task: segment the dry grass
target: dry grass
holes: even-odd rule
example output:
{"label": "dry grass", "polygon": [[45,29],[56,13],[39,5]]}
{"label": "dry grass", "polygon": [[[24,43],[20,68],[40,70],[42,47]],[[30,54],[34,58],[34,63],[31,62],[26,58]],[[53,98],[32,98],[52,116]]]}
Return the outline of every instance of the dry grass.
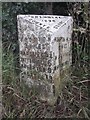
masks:
{"label": "dry grass", "polygon": [[[42,101],[37,97],[36,97],[34,92],[27,87],[24,82],[20,82],[18,78],[13,71],[14,68],[12,67],[13,63],[14,62],[11,62],[13,57],[10,53],[3,57],[3,61],[5,56],[5,60],[5,61],[8,60],[8,66],[3,62],[3,101],[3,117],[6,118],[53,118],[57,117],[64,118],[70,117],[71,118],[85,118],[90,119],[89,100],[88,95],[89,91],[90,91],[88,87],[88,83],[90,83],[90,80],[88,80],[87,73],[88,72],[84,70],[87,68],[79,67],[73,67],[73,71],[71,79],[63,87],[62,91],[56,102],[54,106],[50,106],[47,102],[48,101]],[[6,58],[7,57],[9,59],[6,59]]]}

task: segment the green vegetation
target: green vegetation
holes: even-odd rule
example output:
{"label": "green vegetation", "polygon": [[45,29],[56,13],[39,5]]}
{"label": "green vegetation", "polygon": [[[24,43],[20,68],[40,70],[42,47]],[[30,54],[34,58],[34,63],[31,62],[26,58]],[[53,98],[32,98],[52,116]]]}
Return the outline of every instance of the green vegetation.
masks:
{"label": "green vegetation", "polygon": [[[36,96],[34,90],[29,89],[27,85],[22,81],[20,81],[19,76],[20,69],[19,66],[19,61],[18,63],[19,58],[18,53],[19,53],[18,46],[17,30],[16,23],[16,15],[19,14],[45,14],[45,3],[17,3],[12,2],[8,3],[3,3],[2,6],[2,10],[3,14],[2,19],[2,25],[3,29],[2,30],[3,34],[2,39],[3,46],[2,59],[2,65],[3,91],[2,89],[3,97],[2,101],[3,105],[3,109],[2,116],[5,118],[21,118],[44,117],[52,118],[56,117],[65,118],[69,117],[72,118],[85,118],[90,119],[90,103],[89,97],[90,87],[89,89],[88,85],[90,82],[90,75],[89,77],[90,71],[89,73],[90,67],[89,62],[90,58],[89,51],[88,53],[90,46],[90,42],[89,40],[90,36],[89,31],[90,33],[90,23],[88,23],[88,7],[89,3],[86,4],[82,3],[68,3],[64,5],[63,3],[53,3],[53,14],[57,14],[66,15],[69,13],[73,16],[74,20],[73,44],[73,62],[71,79],[64,85],[59,97],[58,98],[54,106],[49,105],[46,101],[42,101],[37,97]],[[72,12],[77,7],[76,11]],[[75,19],[75,15],[76,13],[77,17]],[[60,10],[62,11],[64,12],[60,12]],[[84,18],[85,15],[85,20]],[[84,29],[84,34],[83,32]]]}

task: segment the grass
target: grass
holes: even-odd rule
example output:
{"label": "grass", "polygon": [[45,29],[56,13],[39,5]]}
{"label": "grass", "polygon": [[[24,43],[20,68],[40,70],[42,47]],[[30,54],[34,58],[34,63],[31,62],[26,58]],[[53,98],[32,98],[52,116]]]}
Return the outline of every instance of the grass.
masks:
{"label": "grass", "polygon": [[3,57],[2,55],[3,61],[3,84],[3,97],[2,101],[3,105],[3,110],[2,114],[3,118],[44,118],[56,118],[54,117],[66,118],[70,117],[71,118],[86,118],[89,120],[90,118],[89,102],[88,97],[88,92],[90,91],[88,87],[88,84],[90,81],[87,76],[88,76],[87,69],[87,65],[82,67],[78,66],[79,65],[75,66],[75,64],[72,69],[73,70],[71,79],[66,83],[61,92],[54,106],[49,105],[47,102],[48,101],[42,101],[37,97],[36,96],[33,90],[30,90],[27,85],[19,80],[19,76],[16,75],[15,70],[14,63],[14,59],[15,59],[12,52],[10,51],[6,52],[8,53],[3,52]]}

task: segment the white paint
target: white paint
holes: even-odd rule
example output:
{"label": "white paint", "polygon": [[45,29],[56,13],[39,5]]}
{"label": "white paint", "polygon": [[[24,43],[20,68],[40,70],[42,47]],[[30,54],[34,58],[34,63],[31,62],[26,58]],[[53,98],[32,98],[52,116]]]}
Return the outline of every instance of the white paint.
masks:
{"label": "white paint", "polygon": [[[22,61],[22,64],[26,64],[26,67],[27,68],[22,68],[22,71],[26,71],[26,74],[27,74],[28,67],[27,66],[32,65],[33,68],[35,66],[35,68],[38,72],[38,68],[40,67],[41,70],[43,65],[45,69],[45,72],[39,71],[41,76],[42,75],[43,75],[45,79],[47,74],[48,77],[47,81],[48,85],[44,82],[38,78],[38,80],[34,80],[30,78],[26,75],[27,77],[26,81],[29,86],[34,84],[38,86],[42,86],[46,84],[46,87],[45,87],[48,94],[48,96],[52,96],[53,92],[53,90],[52,86],[55,82],[55,77],[60,77],[60,73],[61,67],[60,65],[64,65],[65,66],[62,66],[63,71],[67,67],[69,68],[71,64],[72,60],[71,51],[71,42],[72,44],[71,38],[73,23],[72,17],[68,16],[64,16],[48,15],[18,15],[17,18],[18,20],[19,36],[20,52],[25,51],[25,56],[24,54],[20,54],[20,56],[21,58],[32,59],[30,64],[29,60],[26,60]],[[41,57],[41,53],[43,53],[45,56],[45,52],[47,52],[49,57]],[[51,60],[51,66],[48,65],[48,60]],[[52,78],[52,82],[50,82],[50,78],[49,80],[50,75]],[[34,52],[34,54],[30,56],[30,52]],[[41,49],[44,48],[41,46],[45,45],[45,49]],[[52,53],[52,57],[50,57],[50,53]],[[45,91],[42,91],[42,89],[40,94]],[[32,62],[36,60],[38,62]],[[47,63],[44,65],[45,61]],[[44,97],[44,93],[43,94],[43,99]],[[59,82],[58,80],[58,84],[60,84]],[[57,86],[54,87],[58,88]],[[33,77],[35,76],[33,75],[32,75]],[[60,38],[62,37],[63,39]],[[39,57],[38,55],[39,52]],[[21,25],[21,29],[20,27]],[[21,30],[22,28],[22,32]],[[40,47],[39,45],[40,43]],[[36,66],[34,65],[36,64]],[[51,73],[50,71],[51,69]],[[42,63],[39,63],[40,62]]]}

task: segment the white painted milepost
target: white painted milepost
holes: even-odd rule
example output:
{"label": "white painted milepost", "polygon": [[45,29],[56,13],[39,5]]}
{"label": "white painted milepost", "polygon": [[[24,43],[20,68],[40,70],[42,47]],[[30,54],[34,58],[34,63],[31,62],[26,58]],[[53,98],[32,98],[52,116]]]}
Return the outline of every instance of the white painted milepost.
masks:
{"label": "white painted milepost", "polygon": [[51,103],[55,103],[54,102],[59,94],[60,92],[60,86],[62,81],[68,79],[69,79],[70,73],[69,74],[70,67],[72,63],[72,48],[71,50],[72,42],[72,35],[73,21],[72,17],[68,16],[45,15],[19,15],[17,16],[18,26],[18,37],[20,49],[20,59],[21,73],[20,77],[21,81],[24,80],[28,86],[36,91],[36,93],[41,99],[46,100]]}

